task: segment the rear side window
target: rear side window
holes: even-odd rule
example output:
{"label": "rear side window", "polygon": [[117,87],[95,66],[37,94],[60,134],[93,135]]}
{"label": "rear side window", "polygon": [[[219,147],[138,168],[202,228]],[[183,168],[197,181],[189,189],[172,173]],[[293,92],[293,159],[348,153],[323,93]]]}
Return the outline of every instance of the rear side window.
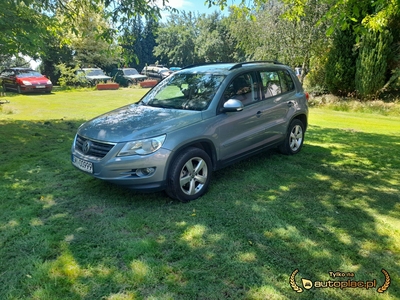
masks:
{"label": "rear side window", "polygon": [[289,73],[285,70],[278,70],[276,71],[264,71],[260,72],[261,77],[263,86],[263,98],[267,98],[271,97],[294,90],[295,86],[293,81]]}
{"label": "rear side window", "polygon": [[288,71],[284,70],[285,71],[278,71],[278,72],[280,79],[282,89],[282,93],[288,92],[294,90],[295,88],[293,80]]}

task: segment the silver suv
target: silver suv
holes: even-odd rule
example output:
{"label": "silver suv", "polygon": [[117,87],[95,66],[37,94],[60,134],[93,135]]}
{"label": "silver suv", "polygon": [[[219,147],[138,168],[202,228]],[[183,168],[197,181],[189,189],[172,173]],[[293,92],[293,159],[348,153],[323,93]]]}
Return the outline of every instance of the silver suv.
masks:
{"label": "silver suv", "polygon": [[77,168],[97,178],[137,190],[146,191],[165,190],[170,197],[184,201],[194,200],[205,193],[210,183],[212,172],[268,148],[278,147],[283,154],[296,154],[301,150],[308,121],[308,97],[292,69],[278,62],[245,62],[241,63],[217,63],[186,67],[166,78],[152,89],[136,104],[132,104],[104,114],[81,125],[78,130],[72,146],[72,164]]}

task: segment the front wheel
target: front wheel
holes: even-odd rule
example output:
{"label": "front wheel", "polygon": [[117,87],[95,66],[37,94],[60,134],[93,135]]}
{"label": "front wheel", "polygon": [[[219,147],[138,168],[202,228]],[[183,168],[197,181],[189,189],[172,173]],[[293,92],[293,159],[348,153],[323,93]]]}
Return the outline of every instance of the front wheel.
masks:
{"label": "front wheel", "polygon": [[285,139],[283,143],[279,148],[279,149],[283,154],[290,155],[297,154],[301,149],[303,145],[305,129],[304,131],[304,125],[300,120],[296,119],[290,123]]}
{"label": "front wheel", "polygon": [[198,198],[205,194],[208,188],[211,179],[212,169],[212,165],[211,160],[207,153],[201,149],[197,148],[191,147],[178,155],[172,164],[168,179],[168,184],[166,192],[171,198],[177,199],[183,202],[187,202]]}

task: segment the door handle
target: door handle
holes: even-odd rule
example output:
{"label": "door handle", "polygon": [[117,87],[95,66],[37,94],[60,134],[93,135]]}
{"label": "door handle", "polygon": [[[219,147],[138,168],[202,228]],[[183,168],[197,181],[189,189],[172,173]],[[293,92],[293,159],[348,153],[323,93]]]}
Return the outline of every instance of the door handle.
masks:
{"label": "door handle", "polygon": [[256,114],[257,118],[261,117],[262,112],[260,111],[259,110]]}
{"label": "door handle", "polygon": [[292,101],[288,101],[287,104],[289,107],[293,107],[294,106],[294,102]]}

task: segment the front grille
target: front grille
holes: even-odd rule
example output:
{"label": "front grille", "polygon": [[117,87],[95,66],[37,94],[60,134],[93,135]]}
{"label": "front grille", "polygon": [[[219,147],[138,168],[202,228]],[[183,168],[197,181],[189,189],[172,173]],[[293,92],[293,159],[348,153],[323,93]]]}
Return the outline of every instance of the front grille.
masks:
{"label": "front grille", "polygon": [[[114,146],[116,144],[108,143],[103,143],[84,138],[84,137],[77,135],[75,145],[75,149],[77,150],[85,155],[91,156],[99,158],[103,158]],[[83,146],[86,141],[90,141],[90,146],[89,151],[85,153],[83,150]]]}

